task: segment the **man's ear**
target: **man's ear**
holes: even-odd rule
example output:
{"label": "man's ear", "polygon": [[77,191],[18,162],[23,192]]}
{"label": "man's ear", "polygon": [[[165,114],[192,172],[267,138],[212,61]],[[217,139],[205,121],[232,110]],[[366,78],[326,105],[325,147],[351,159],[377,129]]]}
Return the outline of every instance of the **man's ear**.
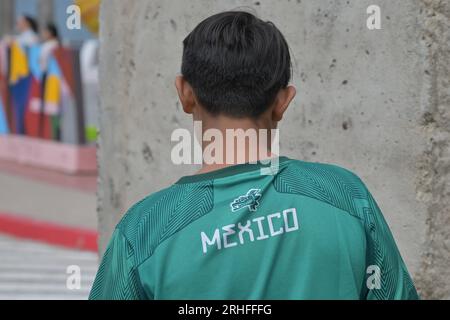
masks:
{"label": "man's ear", "polygon": [[178,93],[179,99],[182,105],[184,112],[188,114],[193,114],[196,104],[195,96],[192,88],[190,84],[185,80],[183,76],[182,77],[181,75],[176,77],[175,84]]}
{"label": "man's ear", "polygon": [[277,122],[282,120],[283,116],[296,94],[296,90],[294,86],[289,86],[285,88],[280,90],[277,95],[274,106],[272,110],[272,116],[273,120]]}

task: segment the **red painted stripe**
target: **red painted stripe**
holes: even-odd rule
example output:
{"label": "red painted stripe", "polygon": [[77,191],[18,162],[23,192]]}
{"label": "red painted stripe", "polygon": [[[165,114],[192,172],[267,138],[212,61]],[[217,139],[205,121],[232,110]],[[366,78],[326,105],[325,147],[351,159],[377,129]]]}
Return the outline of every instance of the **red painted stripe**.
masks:
{"label": "red painted stripe", "polygon": [[65,226],[47,222],[39,221],[21,216],[20,217],[12,214],[0,213],[0,233],[8,234],[15,237],[44,242],[49,244],[61,246],[73,249],[92,251],[97,252],[98,248],[97,240],[98,236],[97,231],[80,228],[77,227]]}

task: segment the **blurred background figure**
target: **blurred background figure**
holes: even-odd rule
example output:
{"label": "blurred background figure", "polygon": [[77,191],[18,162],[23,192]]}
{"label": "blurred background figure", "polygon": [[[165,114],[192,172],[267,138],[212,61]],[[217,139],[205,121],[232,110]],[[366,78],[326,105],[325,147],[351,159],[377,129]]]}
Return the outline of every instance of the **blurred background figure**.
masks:
{"label": "blurred background figure", "polygon": [[14,38],[20,45],[29,47],[38,43],[39,42],[38,31],[39,31],[38,24],[36,20],[30,16],[25,15],[21,16],[17,19],[16,28],[19,34]]}
{"label": "blurred background figure", "polygon": [[88,143],[94,143],[97,139],[97,134],[99,123],[98,115],[99,99],[99,42],[97,39],[92,39],[85,41],[80,49],[80,64],[83,89],[83,97],[85,102],[88,107],[85,108],[85,129],[86,139]]}
{"label": "blurred background figure", "polygon": [[41,44],[42,42],[41,50],[40,63],[42,72],[47,70],[48,61],[50,56],[53,52],[56,49],[60,46],[60,42],[59,33],[57,28],[55,24],[51,23],[47,23],[41,34]]}

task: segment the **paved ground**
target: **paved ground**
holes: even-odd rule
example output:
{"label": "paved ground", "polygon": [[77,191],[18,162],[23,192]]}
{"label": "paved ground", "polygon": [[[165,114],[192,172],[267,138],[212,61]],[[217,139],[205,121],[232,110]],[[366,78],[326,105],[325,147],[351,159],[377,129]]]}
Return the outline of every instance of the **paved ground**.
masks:
{"label": "paved ground", "polygon": [[[87,299],[98,265],[98,258],[96,252],[87,252],[68,249],[22,239],[16,239],[0,233],[0,300],[5,299]],[[70,227],[79,227],[91,230],[97,230],[97,224],[95,184],[96,177],[82,176],[72,176],[0,161],[0,213],[12,214],[21,217],[28,217],[38,221],[54,223]],[[81,288],[77,290],[69,290],[66,284],[69,276],[67,268],[72,265],[79,266],[81,274]]]}
{"label": "paved ground", "polygon": [[[0,236],[0,300],[22,299],[26,300],[33,299],[69,300],[87,299],[98,265],[98,259],[97,254],[90,252],[85,252],[66,249],[29,241],[10,238],[11,237]],[[78,290],[71,290],[67,288],[67,281],[70,274],[67,273],[67,268],[74,265],[79,266],[81,278],[81,288]]]}
{"label": "paved ground", "polygon": [[96,230],[97,229],[96,196],[95,189],[91,188],[92,182],[85,183],[87,178],[95,184],[96,177],[84,177],[70,176],[49,171],[36,169],[28,167],[17,168],[17,166],[0,161],[0,212],[15,214],[39,220]]}

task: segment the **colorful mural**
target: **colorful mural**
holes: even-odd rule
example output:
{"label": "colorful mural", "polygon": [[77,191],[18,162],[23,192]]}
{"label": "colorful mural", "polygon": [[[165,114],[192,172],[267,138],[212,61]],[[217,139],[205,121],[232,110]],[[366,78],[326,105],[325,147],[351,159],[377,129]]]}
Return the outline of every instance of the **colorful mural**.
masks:
{"label": "colorful mural", "polygon": [[41,44],[29,47],[22,47],[18,42],[13,42],[8,45],[3,45],[0,54],[0,61],[3,61],[3,70],[0,70],[0,134],[10,133],[75,144],[84,144],[86,140],[84,117],[84,103],[83,99],[79,51],[72,48],[58,47],[46,57],[45,69],[42,68],[42,61],[43,57]]}
{"label": "colorful mural", "polygon": [[8,91],[7,88],[7,82],[5,77],[6,73],[6,58],[5,54],[6,50],[5,46],[0,42],[0,135],[9,134],[9,128],[7,119],[6,108],[6,100]]}

